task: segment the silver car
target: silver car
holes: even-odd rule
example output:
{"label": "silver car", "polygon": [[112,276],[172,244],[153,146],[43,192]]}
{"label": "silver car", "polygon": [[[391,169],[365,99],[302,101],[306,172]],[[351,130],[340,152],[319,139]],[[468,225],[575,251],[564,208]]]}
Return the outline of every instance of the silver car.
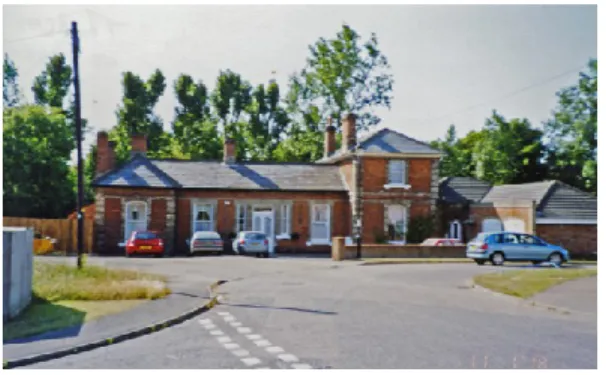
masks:
{"label": "silver car", "polygon": [[209,231],[200,231],[194,233],[189,243],[189,255],[193,255],[196,253],[206,252],[207,253],[221,254],[223,251],[223,242],[220,236],[217,232]]}
{"label": "silver car", "polygon": [[254,254],[258,257],[269,257],[269,242],[265,234],[261,232],[248,231],[244,231],[239,233],[233,242],[233,250],[238,254]]}

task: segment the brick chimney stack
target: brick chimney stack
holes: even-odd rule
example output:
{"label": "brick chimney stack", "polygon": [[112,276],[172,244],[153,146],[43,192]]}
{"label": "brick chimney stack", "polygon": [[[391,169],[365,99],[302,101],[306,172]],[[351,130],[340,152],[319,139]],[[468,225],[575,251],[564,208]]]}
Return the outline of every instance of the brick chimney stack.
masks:
{"label": "brick chimney stack", "polygon": [[145,156],[147,151],[147,138],[145,134],[133,134],[131,137],[131,157],[133,157],[137,155],[138,154]]}
{"label": "brick chimney stack", "polygon": [[332,124],[332,120],[333,119],[329,118],[325,133],[324,146],[324,157],[327,158],[335,152],[336,145],[335,134],[336,129]]}
{"label": "brick chimney stack", "polygon": [[342,119],[342,150],[345,152],[350,150],[355,147],[357,142],[356,139],[356,119],[354,114],[350,113]]}
{"label": "brick chimney stack", "polygon": [[236,159],[236,145],[235,140],[234,140],[230,138],[225,138],[224,145],[224,163],[228,164],[232,164],[235,163]]}
{"label": "brick chimney stack", "polygon": [[109,140],[108,133],[104,131],[100,131],[97,135],[97,144],[96,167],[96,174],[97,176],[107,172],[111,170],[115,167],[115,161],[114,142]]}

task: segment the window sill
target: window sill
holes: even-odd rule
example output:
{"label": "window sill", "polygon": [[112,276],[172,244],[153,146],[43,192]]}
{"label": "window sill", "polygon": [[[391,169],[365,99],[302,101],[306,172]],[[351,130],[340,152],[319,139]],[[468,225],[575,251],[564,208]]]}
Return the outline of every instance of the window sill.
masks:
{"label": "window sill", "polygon": [[275,237],[277,241],[278,240],[291,240],[291,236],[288,234],[280,234]]}
{"label": "window sill", "polygon": [[332,245],[332,242],[329,240],[314,240],[306,242],[306,246],[321,245]]}
{"label": "window sill", "polygon": [[387,243],[391,245],[404,245],[407,243],[404,241],[388,241]]}
{"label": "window sill", "polygon": [[407,184],[395,183],[391,183],[384,185],[385,190],[386,189],[404,189],[409,190],[411,189],[411,185]]}

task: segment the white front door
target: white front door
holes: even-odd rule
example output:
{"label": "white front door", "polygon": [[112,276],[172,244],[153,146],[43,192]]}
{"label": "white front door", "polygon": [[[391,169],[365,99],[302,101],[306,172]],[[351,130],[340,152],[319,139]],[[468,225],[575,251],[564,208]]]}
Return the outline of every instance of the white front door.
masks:
{"label": "white front door", "polygon": [[525,233],[525,225],[524,221],[518,218],[509,218],[504,221],[504,230],[508,231],[521,233]]}
{"label": "white front door", "polygon": [[263,209],[255,209],[253,213],[253,231],[263,232],[267,236],[269,244],[269,252],[273,254],[274,252],[275,241],[274,230],[274,215],[273,210]]}

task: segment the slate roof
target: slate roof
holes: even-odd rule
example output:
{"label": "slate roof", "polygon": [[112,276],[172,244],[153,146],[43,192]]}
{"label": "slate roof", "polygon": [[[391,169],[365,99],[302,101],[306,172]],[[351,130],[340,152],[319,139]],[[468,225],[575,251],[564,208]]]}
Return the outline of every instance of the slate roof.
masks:
{"label": "slate roof", "polygon": [[552,184],[552,181],[543,181],[538,182],[519,184],[498,185],[492,188],[481,201],[483,203],[494,202],[500,200],[512,199],[525,200],[533,200],[539,204],[548,192]]}
{"label": "slate roof", "polygon": [[492,186],[490,183],[470,177],[448,177],[441,180],[439,189],[440,193],[440,199],[448,203],[455,203],[478,202],[489,192]]}
{"label": "slate roof", "polygon": [[120,169],[99,177],[94,182],[95,186],[134,187],[179,188],[253,190],[330,191],[346,191],[338,167],[333,165],[281,163],[243,163],[227,164],[217,161],[154,160],[141,156],[136,156]]}
{"label": "slate roof", "polygon": [[[363,138],[358,141],[359,147],[358,152],[362,154],[367,153],[406,153],[425,154],[434,156],[441,155],[440,151],[432,147],[428,144],[412,138],[388,128],[384,128]],[[325,162],[346,154],[341,148],[332,155],[327,158],[321,159],[320,162]],[[352,150],[347,151],[351,152]]]}
{"label": "slate roof", "polygon": [[540,214],[539,217],[544,218],[561,218],[597,220],[597,197],[568,185],[555,180],[551,190],[547,195],[542,203],[537,210]]}

